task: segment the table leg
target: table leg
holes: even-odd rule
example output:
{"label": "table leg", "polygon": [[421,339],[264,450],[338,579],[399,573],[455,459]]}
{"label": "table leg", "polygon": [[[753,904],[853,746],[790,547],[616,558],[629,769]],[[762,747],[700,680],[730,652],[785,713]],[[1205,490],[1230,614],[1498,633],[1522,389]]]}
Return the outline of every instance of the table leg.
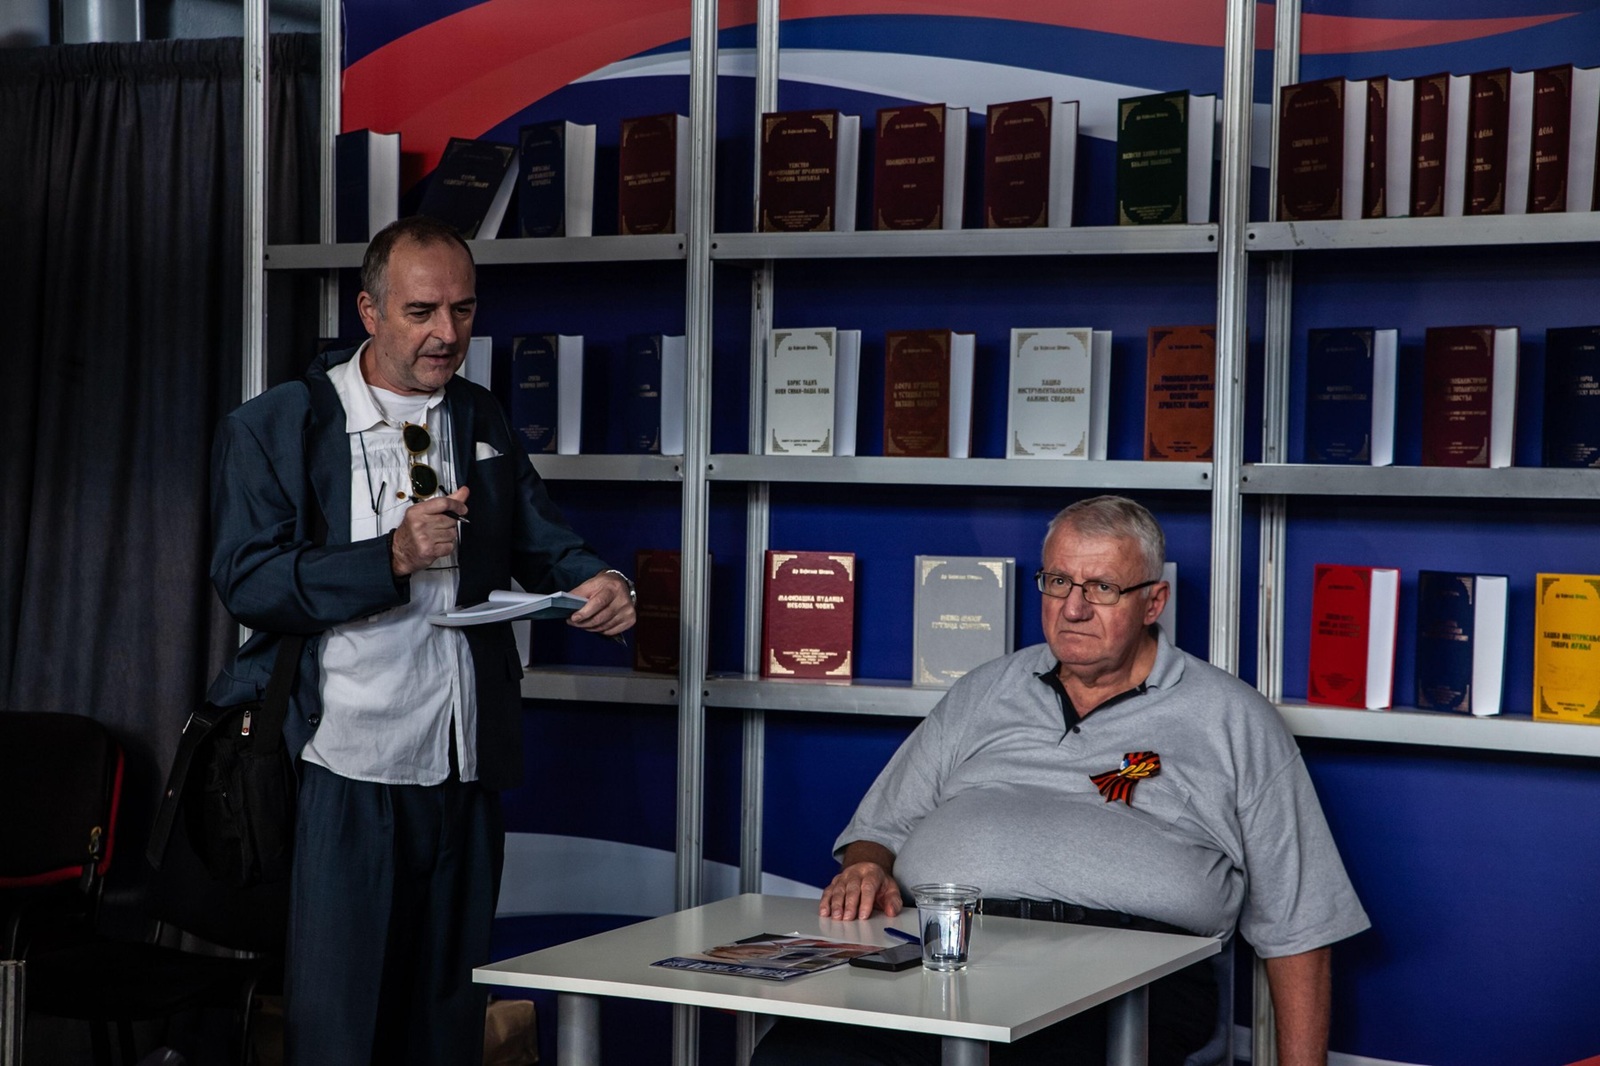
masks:
{"label": "table leg", "polygon": [[985,1041],[946,1036],[941,1039],[941,1066],[989,1066],[989,1043]]}
{"label": "table leg", "polygon": [[596,996],[572,993],[559,993],[558,998],[557,1051],[556,1060],[557,1066],[600,1066],[600,1000]]}
{"label": "table leg", "polygon": [[1128,992],[1111,1001],[1108,1006],[1106,1058],[1107,1066],[1146,1066],[1148,1055],[1148,985]]}
{"label": "table leg", "polygon": [[0,1066],[20,1066],[22,1060],[25,1011],[24,982],[26,964],[20,960],[0,960]]}

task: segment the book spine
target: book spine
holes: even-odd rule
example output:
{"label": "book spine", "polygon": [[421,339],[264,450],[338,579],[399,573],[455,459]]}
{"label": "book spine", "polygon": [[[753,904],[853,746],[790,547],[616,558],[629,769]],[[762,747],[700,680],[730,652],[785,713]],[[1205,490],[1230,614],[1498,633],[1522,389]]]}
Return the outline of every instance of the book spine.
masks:
{"label": "book spine", "polygon": [[1510,70],[1505,69],[1474,74],[1470,79],[1469,156],[1465,210],[1468,215],[1501,214],[1505,212],[1505,194],[1509,122]]}

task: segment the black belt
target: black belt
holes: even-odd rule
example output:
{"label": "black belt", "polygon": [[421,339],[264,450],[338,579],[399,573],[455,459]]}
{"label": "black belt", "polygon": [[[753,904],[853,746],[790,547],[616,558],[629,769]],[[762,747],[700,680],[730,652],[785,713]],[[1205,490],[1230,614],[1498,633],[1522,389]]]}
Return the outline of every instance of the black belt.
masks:
{"label": "black belt", "polygon": [[1165,922],[1113,911],[1088,908],[1058,900],[1041,900],[983,897],[977,902],[977,913],[997,916],[1032,920],[1190,935],[1196,935],[1190,931]]}

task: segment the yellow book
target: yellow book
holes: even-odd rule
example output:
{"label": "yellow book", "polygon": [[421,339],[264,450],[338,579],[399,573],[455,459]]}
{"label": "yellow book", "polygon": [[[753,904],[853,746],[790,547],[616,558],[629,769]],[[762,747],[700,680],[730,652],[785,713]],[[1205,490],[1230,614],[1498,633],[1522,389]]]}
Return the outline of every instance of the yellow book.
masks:
{"label": "yellow book", "polygon": [[1538,573],[1536,580],[1533,717],[1537,720],[1566,721],[1600,725],[1600,575]]}

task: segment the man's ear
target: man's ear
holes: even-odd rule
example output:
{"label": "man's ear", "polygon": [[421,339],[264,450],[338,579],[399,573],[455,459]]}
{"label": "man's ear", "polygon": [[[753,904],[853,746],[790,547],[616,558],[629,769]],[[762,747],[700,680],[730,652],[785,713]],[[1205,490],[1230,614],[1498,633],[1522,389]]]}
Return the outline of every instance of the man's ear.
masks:
{"label": "man's ear", "polygon": [[379,308],[376,302],[370,294],[364,290],[357,295],[357,310],[366,332],[370,335],[376,335],[376,321],[379,315]]}
{"label": "man's ear", "polygon": [[1151,588],[1150,595],[1146,601],[1146,609],[1144,615],[1144,623],[1147,625],[1155,623],[1165,608],[1169,597],[1170,586],[1167,582],[1163,581]]}

